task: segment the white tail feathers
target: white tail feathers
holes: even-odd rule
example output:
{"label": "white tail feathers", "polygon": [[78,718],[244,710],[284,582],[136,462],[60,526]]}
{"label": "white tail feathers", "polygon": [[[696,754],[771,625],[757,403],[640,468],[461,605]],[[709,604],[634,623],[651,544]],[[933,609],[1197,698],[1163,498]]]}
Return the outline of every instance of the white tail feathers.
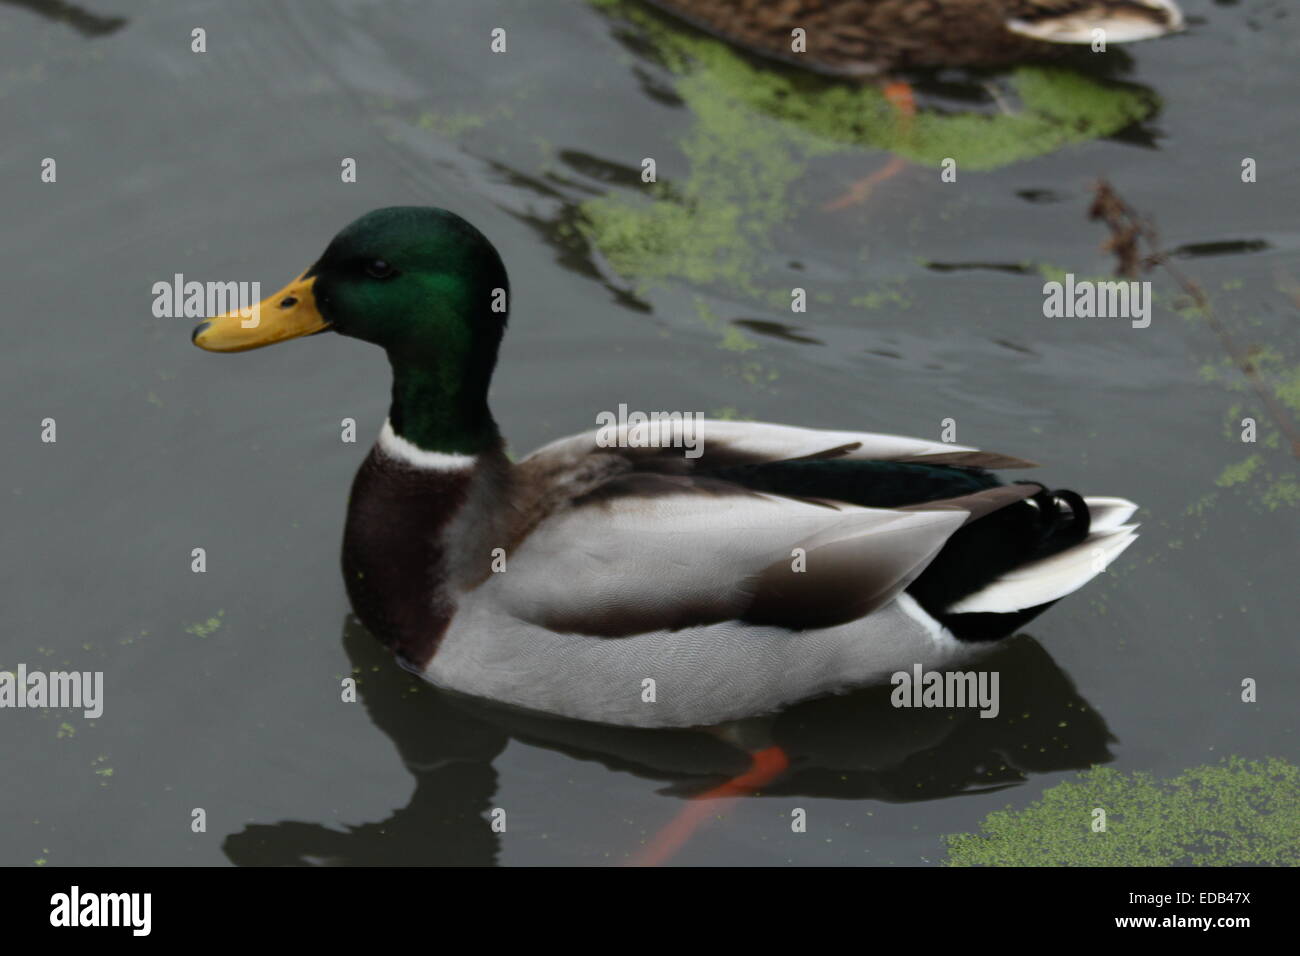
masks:
{"label": "white tail feathers", "polygon": [[1084,502],[1088,505],[1090,516],[1090,529],[1092,533],[1114,530],[1120,526],[1126,524],[1135,512],[1138,506],[1129,500],[1111,497],[1087,497]]}
{"label": "white tail feathers", "polygon": [[1012,19],[1006,21],[1006,28],[1012,32],[1046,42],[1068,44],[1092,44],[1097,37],[1094,31],[1101,30],[1107,42],[1116,43],[1135,42],[1159,37],[1184,29],[1184,16],[1174,0],[1136,0],[1152,12],[1147,13],[1131,6],[1120,5],[1109,8],[1098,2],[1093,8],[1051,17],[1041,17],[1032,21]]}
{"label": "white tail feathers", "polygon": [[1084,498],[1091,516],[1090,533],[1084,541],[1049,557],[1022,566],[997,579],[982,589],[961,599],[948,608],[946,613],[1009,613],[1054,601],[1071,593],[1105,570],[1136,538],[1137,525],[1124,523],[1137,510],[1137,505],[1123,498]]}

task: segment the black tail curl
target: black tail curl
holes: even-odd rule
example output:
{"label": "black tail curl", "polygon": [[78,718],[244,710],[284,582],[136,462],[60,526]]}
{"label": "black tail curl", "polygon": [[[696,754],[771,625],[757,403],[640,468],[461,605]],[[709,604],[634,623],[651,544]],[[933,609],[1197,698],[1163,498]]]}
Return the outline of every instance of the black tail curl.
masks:
{"label": "black tail curl", "polygon": [[1089,534],[1091,522],[1090,512],[1082,496],[1073,491],[1062,489],[1049,492],[1043,485],[1035,482],[1017,482],[1017,484],[1037,484],[1041,490],[1026,501],[1038,509],[1040,524],[1039,541],[1031,560],[1049,556],[1083,541]]}
{"label": "black tail curl", "polygon": [[961,640],[984,642],[1005,638],[1047,608],[1050,604],[1004,613],[948,614],[947,608],[1019,566],[1051,556],[1084,541],[1090,532],[1091,514],[1081,495],[1066,489],[1049,490],[1038,482],[1017,482],[1038,485],[1039,491],[1019,504],[1007,507],[959,529],[918,579],[907,590],[922,607]]}

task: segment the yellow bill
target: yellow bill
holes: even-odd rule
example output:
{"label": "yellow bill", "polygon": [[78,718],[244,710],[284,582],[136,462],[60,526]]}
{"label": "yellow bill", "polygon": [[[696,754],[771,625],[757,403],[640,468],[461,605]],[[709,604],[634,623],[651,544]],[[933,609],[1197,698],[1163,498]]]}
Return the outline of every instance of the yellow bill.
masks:
{"label": "yellow bill", "polygon": [[313,289],[315,277],[300,276],[280,291],[246,310],[236,310],[205,320],[196,327],[192,335],[193,343],[203,349],[218,352],[235,352],[257,348],[321,331],[329,327],[317,309]]}

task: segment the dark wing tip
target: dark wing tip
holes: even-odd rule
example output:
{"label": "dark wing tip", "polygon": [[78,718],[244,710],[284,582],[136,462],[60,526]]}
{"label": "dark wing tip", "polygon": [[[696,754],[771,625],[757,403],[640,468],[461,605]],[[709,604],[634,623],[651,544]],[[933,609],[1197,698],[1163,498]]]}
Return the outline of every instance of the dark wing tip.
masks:
{"label": "dark wing tip", "polygon": [[1010,469],[1039,467],[1038,463],[1028,460],[992,452],[978,451],[956,451],[912,456],[896,459],[901,462],[919,464],[948,465],[989,469]]}

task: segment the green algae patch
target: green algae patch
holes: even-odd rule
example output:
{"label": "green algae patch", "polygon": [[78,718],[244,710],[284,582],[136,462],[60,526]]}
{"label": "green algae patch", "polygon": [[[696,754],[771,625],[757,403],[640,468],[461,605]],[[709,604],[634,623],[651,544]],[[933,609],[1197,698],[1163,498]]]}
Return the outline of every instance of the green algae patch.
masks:
{"label": "green algae patch", "polygon": [[[1228,441],[1239,447],[1244,444],[1257,449],[1242,460],[1226,465],[1215,481],[1216,486],[1244,492],[1258,507],[1271,512],[1300,506],[1300,474],[1294,467],[1295,459],[1285,451],[1291,443],[1274,417],[1276,410],[1235,403],[1226,412],[1224,434]],[[1295,384],[1300,378],[1300,366],[1289,367],[1275,349],[1265,347],[1252,350],[1251,363],[1270,382],[1269,386],[1281,406],[1300,412],[1300,394],[1295,393]],[[1208,363],[1201,368],[1201,377],[1208,382],[1219,384],[1234,392],[1247,393],[1252,388],[1230,357],[1215,363]],[[1254,421],[1257,435],[1255,442],[1241,442],[1247,419]]]}
{"label": "green algae patch", "polygon": [[987,170],[1053,152],[1069,145],[1109,136],[1153,114],[1159,106],[1154,94],[1144,89],[1104,85],[1076,73],[1057,69],[1020,68],[1011,75],[1011,84],[1021,99],[1022,109],[1009,115],[989,117],[964,114],[947,117],[924,113],[918,116],[914,137],[891,148],[917,162],[936,164],[946,155],[956,158],[961,169]]}
{"label": "green algae patch", "polygon": [[785,77],[768,78],[747,65],[750,73],[745,88],[747,101],[755,108],[795,124],[825,140],[851,145],[865,145],[887,150],[922,165],[937,167],[947,158],[956,159],[958,170],[986,171],[1051,153],[1066,146],[1108,136],[1155,113],[1159,100],[1147,89],[1101,83],[1075,72],[1058,68],[1022,67],[1011,72],[1005,79],[1018,104],[1014,109],[999,114],[951,113],[923,110],[910,118],[899,113],[876,86],[814,85]]}
{"label": "green algae patch", "polygon": [[1292,368],[1279,370],[1275,378],[1274,393],[1279,400],[1293,411],[1300,412],[1300,364]]}
{"label": "green algae patch", "polygon": [[[1300,865],[1300,768],[1276,757],[1257,762],[1234,756],[1217,765],[1198,766],[1163,782],[1143,773],[1126,774],[1100,766],[1046,790],[1040,800],[1020,810],[1009,808],[989,814],[978,832],[946,836],[951,866],[1159,866],[1182,865],[1221,866],[1246,864],[1288,866]],[[1094,810],[1106,811],[1106,831],[1093,832]]]}
{"label": "green algae patch", "polygon": [[505,104],[481,113],[474,113],[466,111],[425,111],[418,116],[414,125],[418,128],[452,140],[459,140],[469,132],[483,128],[495,121],[512,119],[514,115],[513,109]]}
{"label": "green algae patch", "polygon": [[1249,481],[1252,475],[1263,462],[1262,456],[1256,454],[1249,457],[1243,461],[1226,467],[1215,483],[1220,487],[1227,487]]}
{"label": "green algae patch", "polygon": [[205,638],[216,632],[221,626],[223,622],[224,610],[219,610],[215,616],[210,617],[205,621],[193,624],[185,628],[185,633],[193,635],[201,638]]}
{"label": "green algae patch", "polygon": [[715,419],[725,421],[753,421],[753,418],[742,415],[740,411],[734,406],[724,406],[724,407],[712,409],[708,417]]}
{"label": "green algae patch", "polygon": [[99,778],[100,788],[107,787],[114,774],[113,768],[105,765],[108,758],[106,755],[99,755],[92,761],[90,765],[93,770],[94,775]]}
{"label": "green algae patch", "polygon": [[759,299],[764,293],[758,284],[773,233],[787,220],[796,204],[791,191],[804,172],[810,158],[834,149],[774,120],[747,112],[742,101],[714,87],[709,75],[683,76],[678,89],[694,112],[697,124],[678,145],[688,162],[689,176],[670,190],[655,184],[642,197],[618,193],[588,200],[580,205],[579,229],[602,253],[616,272],[647,284],[666,279],[681,279],[696,285],[721,284]]}
{"label": "green algae patch", "polygon": [[911,300],[901,283],[893,282],[856,297],[851,298],[849,304],[856,307],[868,310],[876,310],[887,307],[894,311],[900,311],[911,307]]}
{"label": "green algae patch", "polygon": [[1262,489],[1260,501],[1270,511],[1274,511],[1282,507],[1300,507],[1300,481],[1290,475],[1274,479]]}

